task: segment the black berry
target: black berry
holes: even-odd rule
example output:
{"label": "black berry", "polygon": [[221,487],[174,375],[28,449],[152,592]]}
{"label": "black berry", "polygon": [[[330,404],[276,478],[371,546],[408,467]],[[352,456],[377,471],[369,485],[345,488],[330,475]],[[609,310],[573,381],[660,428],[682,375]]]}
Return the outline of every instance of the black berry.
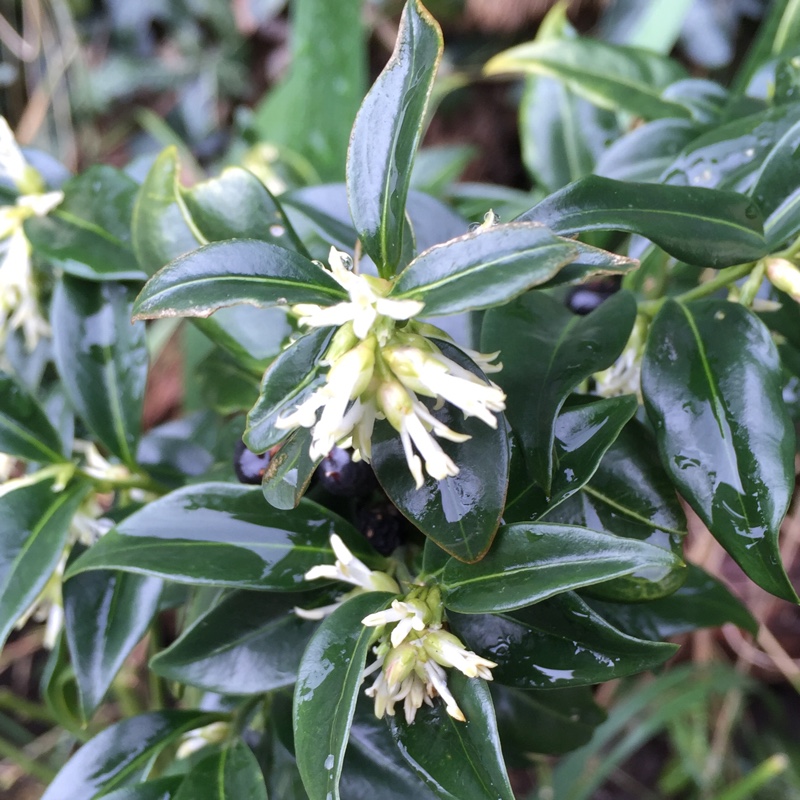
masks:
{"label": "black berry", "polygon": [[320,464],[317,470],[317,474],[321,486],[331,494],[346,497],[362,497],[371,493],[376,487],[377,483],[371,467],[363,461],[353,461],[350,452],[339,447],[335,447]]}
{"label": "black berry", "polygon": [[406,527],[407,523],[395,506],[388,501],[384,501],[361,509],[357,515],[357,526],[362,534],[381,555],[388,556],[398,547],[405,543],[407,536]]}
{"label": "black berry", "polygon": [[618,290],[618,281],[613,279],[599,279],[573,288],[566,297],[565,304],[573,313],[580,315],[587,315],[593,311]]}
{"label": "black berry", "polygon": [[245,445],[243,441],[239,440],[236,444],[234,452],[233,464],[234,470],[239,481],[245,484],[261,484],[264,475],[270,461],[270,453],[256,454],[249,450]]}

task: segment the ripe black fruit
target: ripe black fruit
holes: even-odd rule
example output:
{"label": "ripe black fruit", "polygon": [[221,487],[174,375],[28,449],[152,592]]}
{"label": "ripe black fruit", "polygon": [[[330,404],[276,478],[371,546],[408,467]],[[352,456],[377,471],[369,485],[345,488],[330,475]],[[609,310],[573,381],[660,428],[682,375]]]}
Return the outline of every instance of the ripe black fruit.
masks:
{"label": "ripe black fruit", "polygon": [[371,467],[363,461],[353,462],[350,451],[335,447],[320,464],[317,470],[317,475],[320,485],[331,494],[344,497],[362,497],[368,495],[376,488],[377,482]]}
{"label": "ripe black fruit", "polygon": [[580,315],[588,315],[619,289],[619,281],[613,278],[602,278],[574,287],[568,294],[565,301],[566,306],[574,313]]}
{"label": "ripe black fruit", "polygon": [[396,507],[387,500],[361,509],[357,515],[357,527],[364,536],[381,555],[388,556],[398,547],[405,543],[407,536],[406,521]]}
{"label": "ripe black fruit", "polygon": [[239,481],[245,484],[261,484],[264,475],[270,461],[270,451],[263,454],[255,454],[246,447],[243,441],[239,440],[236,444],[234,452],[233,464],[234,470]]}

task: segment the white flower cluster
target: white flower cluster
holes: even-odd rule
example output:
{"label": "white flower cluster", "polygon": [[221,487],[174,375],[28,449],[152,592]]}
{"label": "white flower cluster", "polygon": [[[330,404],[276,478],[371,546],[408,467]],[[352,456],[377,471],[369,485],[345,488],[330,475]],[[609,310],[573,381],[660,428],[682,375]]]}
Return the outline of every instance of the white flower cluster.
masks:
{"label": "white flower cluster", "polygon": [[30,216],[45,216],[63,200],[62,192],[42,193],[43,184],[40,176],[25,160],[5,119],[0,116],[0,178],[10,181],[21,194],[13,205],[0,206],[0,345],[10,331],[22,329],[26,344],[30,351],[35,347],[40,337],[49,335],[49,325],[40,312],[37,289],[32,275],[31,248],[24,232],[23,223]]}
{"label": "white flower cluster", "polygon": [[[457,720],[465,721],[465,717],[448,687],[446,668],[455,668],[468,677],[492,680],[491,670],[496,664],[468,650],[460,640],[442,628],[443,608],[439,591],[434,587],[416,587],[402,600],[394,600],[389,609],[369,615],[362,620],[363,625],[376,628],[374,652],[377,658],[363,673],[362,680],[378,671],[377,679],[365,693],[374,699],[375,714],[379,719],[385,715],[394,716],[396,704],[402,701],[406,720],[411,725],[422,703],[432,706],[434,697],[441,696],[448,714]],[[312,610],[295,608],[295,614],[307,619],[320,619],[331,613],[346,600],[355,595],[369,591],[382,591],[400,594],[400,588],[395,579],[385,573],[371,570],[352,554],[337,534],[329,537],[337,560],[334,566],[322,565],[314,567],[304,575],[307,580],[322,578],[342,581],[357,587],[333,604]]]}
{"label": "white flower cluster", "polygon": [[[426,472],[439,481],[458,473],[458,468],[434,437],[461,443],[470,437],[456,432],[435,418],[417,396],[435,398],[440,407],[445,401],[460,408],[465,416],[476,416],[494,429],[498,423],[494,414],[505,409],[505,395],[496,384],[487,383],[443,355],[428,337],[431,333],[446,338],[446,334],[429,325],[411,320],[425,305],[415,300],[394,300],[387,297],[392,283],[382,279],[353,273],[348,255],[331,247],[329,262],[333,278],[348,292],[349,300],[330,307],[299,303],[291,308],[301,326],[312,327],[338,326],[322,364],[329,367],[325,383],[287,415],[280,417],[276,424],[279,429],[314,428],[310,454],[313,460],[327,455],[335,445],[354,448],[354,459],[371,460],[371,438],[375,419],[386,419],[399,432],[407,462],[418,489],[423,485],[423,461]],[[500,366],[490,364],[497,356],[469,352],[485,372],[499,371]]]}
{"label": "white flower cluster", "polygon": [[596,393],[603,397],[613,397],[625,394],[634,394],[642,403],[641,384],[641,366],[647,335],[647,318],[641,315],[636,318],[630,338],[619,358],[607,369],[593,375],[596,386]]}

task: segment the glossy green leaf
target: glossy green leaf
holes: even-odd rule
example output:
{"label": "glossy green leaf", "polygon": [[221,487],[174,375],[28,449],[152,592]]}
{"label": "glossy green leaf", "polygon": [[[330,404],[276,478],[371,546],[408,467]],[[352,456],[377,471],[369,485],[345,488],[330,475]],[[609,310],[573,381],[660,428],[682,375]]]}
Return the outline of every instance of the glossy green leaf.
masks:
{"label": "glossy green leaf", "polygon": [[275,424],[279,417],[287,415],[324,382],[319,375],[320,362],[330,341],[332,333],[330,328],[321,328],[299,338],[276,358],[263,376],[258,399],[248,414],[246,427],[243,438],[249,449],[257,453],[264,452],[287,436],[287,430],[277,428]]}
{"label": "glossy green leaf", "polygon": [[322,457],[311,459],[310,452],[312,437],[312,429],[300,428],[289,435],[278,451],[273,454],[263,478],[262,489],[264,497],[270,505],[277,509],[290,510],[298,506]]}
{"label": "glossy green leaf", "polygon": [[639,267],[639,261],[573,240],[572,244],[579,250],[575,261],[561,268],[557,274],[538,288],[545,289],[553,288],[557,286],[577,284],[582,283],[594,277],[625,274]]}
{"label": "glossy green leaf", "polygon": [[532,77],[527,79],[519,114],[520,136],[524,163],[538,185],[549,192],[555,191],[570,183],[591,173],[602,152],[618,135],[617,117],[609,110],[601,109],[575,94],[558,80],[546,77]]}
{"label": "glossy green leaf", "polygon": [[483,69],[485,73],[491,75],[520,72],[553,77],[563,81],[569,88],[602,108],[628,111],[647,119],[666,117],[689,117],[690,113],[684,106],[663,98],[660,92],[670,84],[686,76],[685,71],[677,62],[647,50],[609,44],[595,39],[580,38],[572,40],[554,39],[532,42],[514,47],[492,58]]}
{"label": "glossy green leaf", "polygon": [[643,363],[642,388],[648,413],[655,427],[662,462],[679,491],[750,578],[766,590],[792,602],[798,599],[781,563],[778,542],[779,529],[794,488],[795,432],[782,399],[782,378],[778,352],[766,327],[750,312],[739,305],[717,300],[705,300],[687,305],[668,300],[653,322]]}
{"label": "glossy green leaf", "polygon": [[194,371],[200,393],[207,406],[223,416],[246,412],[252,408],[258,397],[259,391],[260,374],[231,358],[229,354],[220,348],[215,348],[210,355],[201,361]]}
{"label": "glossy green leaf", "polygon": [[225,598],[197,620],[168,648],[157,655],[150,662],[151,669],[163,677],[210,691],[230,695],[263,693],[291,685],[295,682],[301,654],[316,627],[315,623],[304,620],[293,613],[294,606],[304,607],[310,600],[297,594],[277,595],[259,592],[235,592]]}
{"label": "glossy green leaf", "polygon": [[[291,34],[290,39],[291,61],[287,76],[256,108],[254,122],[260,140],[287,147],[307,161],[323,182],[343,178],[347,148],[352,125],[365,91],[367,52],[361,0],[345,0],[334,3],[321,3],[316,0],[296,0],[291,5]],[[298,97],[304,98],[302,103],[297,102]]]}
{"label": "glossy green leaf", "polygon": [[572,525],[539,522],[535,523],[518,523],[502,526],[489,553],[479,563],[466,565],[453,559],[447,563],[442,578],[443,602],[448,609],[462,613],[475,614],[507,611],[525,607],[558,594],[627,575],[646,572],[653,580],[658,580],[682,562],[672,553],[645,543]]}
{"label": "glossy green leaf", "polygon": [[314,303],[329,305],[346,299],[346,294],[329,273],[299,254],[265,242],[243,239],[209,244],[177,259],[158,272],[145,286],[137,298],[134,309],[136,319],[181,316],[207,317],[219,308],[242,303],[263,307],[301,303]]}
{"label": "glossy green leaf", "polygon": [[383,276],[390,277],[401,263],[409,244],[405,208],[414,157],[421,138],[429,96],[442,51],[442,38],[439,26],[418,0],[409,0],[404,8],[395,49],[390,60],[362,103],[354,124],[347,160],[347,186],[352,217],[367,254],[371,255]]}
{"label": "glossy green leaf", "polygon": [[588,687],[533,691],[523,691],[493,683],[490,688],[496,713],[501,742],[509,766],[529,767],[531,753],[564,754],[585,744],[590,740],[595,729],[605,718],[605,714],[593,699],[591,691]]}
{"label": "glossy green leaf", "polygon": [[690,143],[663,173],[662,182],[689,187],[729,189],[739,192],[747,192],[752,186],[760,166],[777,141],[800,119],[800,104],[770,108],[713,128]]}
{"label": "glossy green leaf", "polygon": [[94,165],[80,175],[70,179],[63,185],[64,199],[53,211],[44,217],[34,216],[25,221],[25,233],[33,248],[47,258],[56,260],[65,272],[90,280],[141,280],[147,276],[138,266],[131,244],[131,222],[134,202],[139,186],[135,181],[123,172],[106,165]]}
{"label": "glossy green leaf", "polygon": [[76,734],[85,724],[80,711],[77,685],[70,662],[66,638],[62,629],[56,636],[54,645],[47,658],[39,684],[39,692],[54,720],[65,730]]}
{"label": "glossy green leaf", "polygon": [[9,481],[0,486],[0,517],[3,521],[3,532],[0,538],[0,648],[17,621],[31,605],[47,583],[63,555],[71,519],[86,494],[87,487],[80,484],[54,492],[55,478],[40,474],[13,481]]}
{"label": "glossy green leaf", "polygon": [[675,653],[677,645],[644,640],[627,635],[610,624],[573,593],[566,593],[511,613],[491,615],[449,615],[451,627],[470,649],[498,664],[492,671],[495,680],[502,684],[524,689],[543,689],[594,684],[652,669],[665,661]]}
{"label": "glossy green leaf", "polygon": [[245,743],[240,740],[218,752],[204,758],[190,770],[175,795],[175,800],[267,800],[267,793],[261,769],[253,753]]}
{"label": "glossy green leaf", "polygon": [[687,263],[702,267],[723,268],[759,258],[767,253],[760,210],[751,200],[736,193],[689,186],[673,186],[644,183],[628,183],[590,175],[548,197],[529,211],[518,217],[518,221],[534,221],[545,225],[557,233],[566,235],[595,230],[621,230],[645,236],[673,256]]}
{"label": "glossy green leaf", "polygon": [[[376,424],[372,439],[372,465],[379,482],[397,508],[417,527],[446,551],[460,560],[471,563],[480,559],[490,546],[500,521],[506,495],[510,457],[507,428],[503,417],[499,415],[497,428],[493,429],[475,417],[466,418],[447,405],[435,415],[454,431],[472,436],[466,442],[458,444],[440,440],[443,448],[459,467],[459,474],[438,482],[426,474],[423,486],[418,490],[408,468],[399,434],[385,421]],[[446,357],[486,380],[472,361],[453,345],[437,340],[437,345]]]}
{"label": "glossy green leaf", "polygon": [[[383,592],[370,592],[352,597],[324,620],[308,645],[301,660],[294,698],[294,729],[297,764],[310,800],[340,800],[339,784],[350,728],[361,683],[363,669],[374,630],[360,624],[364,617],[387,607],[394,596]],[[321,719],[325,721],[324,728],[319,727]]]}
{"label": "glossy green leaf", "polygon": [[491,696],[486,682],[478,678],[468,679],[456,670],[448,670],[448,685],[467,721],[461,722],[449,717],[441,700],[434,700],[432,707],[424,706],[418,711],[413,724],[407,724],[401,713],[388,718],[391,731],[402,755],[414,770],[442,800],[514,800],[514,795],[507,777]]}
{"label": "glossy green leaf", "polygon": [[424,312],[427,317],[458,313],[500,305],[555,276],[560,268],[573,260],[578,254],[572,242],[553,235],[548,229],[537,225],[512,224],[476,231],[427,250],[410,263],[399,275],[391,293],[392,298],[419,299],[425,303]]}
{"label": "glossy green leaf", "polygon": [[656,182],[660,176],[675,160],[679,153],[698,136],[699,130],[696,124],[684,119],[669,118],[653,121],[637,127],[614,142],[598,159],[595,171],[596,175],[621,181]]}
{"label": "glossy green leaf", "polygon": [[45,411],[33,396],[12,377],[4,372],[0,372],[0,452],[6,454],[38,462],[51,462],[58,463],[66,460],[60,435],[54,428]]}
{"label": "glossy green leaf", "polygon": [[518,453],[516,470],[513,461],[507,502],[504,514],[504,522],[532,521],[574,494],[592,477],[605,453],[618,437],[623,427],[635,413],[638,407],[637,399],[631,395],[597,400],[563,409],[555,421],[553,476],[549,501],[541,489],[529,480],[522,453]]}
{"label": "glossy green leaf", "polygon": [[183,776],[171,776],[121,788],[103,795],[103,800],[171,800],[175,797],[175,793],[183,780]]}
{"label": "glossy green leaf", "polygon": [[[658,458],[655,440],[642,424],[632,420],[623,430],[605,454],[590,481],[580,492],[545,513],[548,521],[583,526],[596,530],[638,540],[670,551],[680,558],[682,551],[682,541],[687,529],[686,519],[673,487]],[[687,573],[681,568],[673,570],[657,581],[646,575],[630,575],[596,585],[587,591],[604,598],[625,601],[643,601],[670,594],[682,583]]]}
{"label": "glossy green leaf", "polygon": [[64,583],[62,588],[66,633],[80,696],[81,711],[88,720],[101,702],[128,654],[146,633],[157,611],[163,583],[157,579],[122,573],[97,571],[79,575]]}
{"label": "glossy green leaf", "polygon": [[588,316],[575,316],[554,298],[535,292],[521,297],[501,309],[488,311],[484,319],[480,348],[485,352],[501,351],[505,367],[495,378],[507,395],[507,419],[522,442],[530,474],[548,495],[551,490],[554,456],[553,444],[556,418],[568,394],[595,372],[609,367],[623,350],[634,322],[636,309],[632,296],[620,291]]}
{"label": "glossy green leaf", "polygon": [[333,564],[336,558],[329,544],[329,535],[335,531],[361,559],[375,563],[376,558],[363,538],[349,524],[333,513],[309,501],[303,501],[299,508],[289,513],[266,506],[259,488],[222,483],[207,483],[184,487],[150,503],[120,523],[77,560],[68,571],[68,577],[90,570],[115,569],[161,577],[182,583],[268,590],[295,591],[309,587],[303,576],[315,564]]}
{"label": "glossy green leaf", "polygon": [[665,89],[662,95],[664,99],[672,100],[681,104],[688,108],[694,121],[702,125],[710,125],[717,124],[723,119],[727,119],[729,114],[730,96],[727,90],[717,82],[701,78],[686,78],[672,84]]}
{"label": "glossy green leaf", "polygon": [[796,122],[776,143],[765,159],[757,176],[751,195],[759,205],[766,218],[764,225],[767,240],[771,248],[775,248],[797,236],[800,231],[800,188],[800,162],[797,157],[800,146],[800,122]]}
{"label": "glossy green leaf", "polygon": [[141,428],[141,418],[148,364],[144,323],[131,323],[132,294],[126,286],[116,283],[92,283],[65,276],[55,289],[51,312],[55,361],[64,387],[75,410],[104,445],[127,465],[135,467],[135,454]]}
{"label": "glossy green leaf", "polygon": [[181,711],[173,710],[147,713],[113,724],[82,746],[60,771],[43,796],[42,800],[74,800],[78,797],[93,800],[141,776],[154,755],[188,731],[204,726],[220,719],[220,715],[198,711]]}
{"label": "glossy green leaf", "polygon": [[702,628],[717,627],[727,623],[732,623],[756,636],[759,625],[744,605],[724,585],[695,565],[688,564],[686,581],[676,591],[668,596],[643,603],[626,603],[608,602],[591,598],[586,601],[607,621],[630,635],[658,641]]}

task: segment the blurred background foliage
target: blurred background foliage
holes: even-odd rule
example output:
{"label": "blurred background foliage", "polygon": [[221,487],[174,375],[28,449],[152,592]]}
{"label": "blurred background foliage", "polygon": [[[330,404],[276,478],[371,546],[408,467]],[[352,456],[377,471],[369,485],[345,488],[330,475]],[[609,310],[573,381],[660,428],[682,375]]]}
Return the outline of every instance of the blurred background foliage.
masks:
{"label": "blurred background foliage", "polygon": [[[343,179],[348,135],[362,97],[392,51],[401,3],[395,0],[4,0],[0,1],[0,110],[52,180],[101,161],[123,168],[140,181],[165,145],[178,146],[184,183],[191,184],[232,164],[246,165],[276,194]],[[697,523],[689,539],[689,559],[725,580],[746,602],[762,626],[757,640],[734,628],[675,636],[685,647],[662,674],[602,685],[594,694],[609,715],[590,742],[564,758],[536,757],[513,765],[519,796],[548,800],[800,798],[800,618],[798,610],[762,592],[741,574]],[[469,219],[479,220],[490,205],[507,218],[531,205],[531,196],[558,183],[519,116],[524,83],[481,79],[481,67],[493,54],[534,37],[553,0],[429,0],[427,6],[442,24],[446,42],[445,60],[435,92],[435,114],[415,169],[414,186],[448,200]],[[728,83],[772,3],[768,0],[575,0],[565,5],[569,21],[579,33],[675,55],[697,76]],[[0,656],[0,796],[20,800],[35,798],[67,756],[47,698],[37,692],[43,664],[41,626],[30,625],[16,635]],[[194,369],[210,348],[197,332],[165,326],[152,335],[153,365],[146,406],[146,425],[151,426],[200,407],[204,388]],[[114,695],[119,713],[134,713],[152,703],[158,687],[140,679],[148,656],[145,642],[119,676]],[[796,503],[786,522],[782,550],[794,581],[800,580],[800,511]],[[582,742],[580,697],[575,696],[575,741],[563,744],[566,750]],[[546,731],[548,708],[531,709],[531,727]],[[505,731],[508,742],[530,743],[530,731]]]}

